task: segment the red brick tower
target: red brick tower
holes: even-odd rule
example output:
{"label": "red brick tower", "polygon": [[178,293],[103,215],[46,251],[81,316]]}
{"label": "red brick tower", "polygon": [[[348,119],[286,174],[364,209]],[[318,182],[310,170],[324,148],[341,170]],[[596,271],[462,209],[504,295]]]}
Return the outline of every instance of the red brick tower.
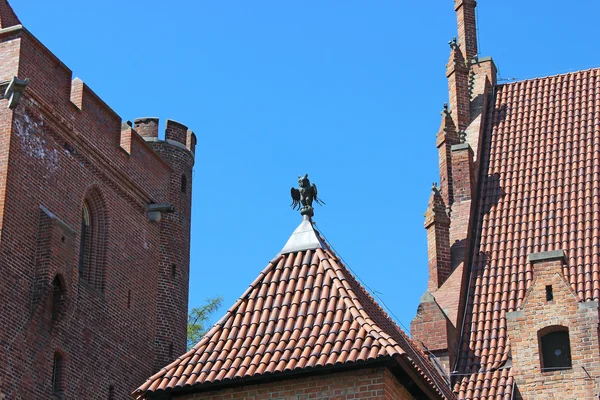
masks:
{"label": "red brick tower", "polygon": [[168,195],[168,202],[175,207],[172,212],[162,213],[160,220],[160,256],[157,295],[158,293],[156,336],[155,342],[154,369],[157,370],[172,361],[176,355],[185,351],[187,340],[187,309],[180,306],[188,303],[191,205],[191,183],[196,141],[196,136],[184,125],[175,121],[167,120],[164,140],[158,139],[158,118],[141,118],[135,120],[135,128],[152,148],[158,154],[172,167]]}
{"label": "red brick tower", "polygon": [[0,282],[0,360],[0,399],[122,399],[154,370],[155,354],[163,360],[185,348],[189,254],[191,175],[195,137],[182,125],[168,121],[165,141],[147,133],[151,124],[139,123],[139,132],[126,123],[79,79],[72,79],[72,72],[23,26],[5,0],[0,0],[0,272],[3,278]]}

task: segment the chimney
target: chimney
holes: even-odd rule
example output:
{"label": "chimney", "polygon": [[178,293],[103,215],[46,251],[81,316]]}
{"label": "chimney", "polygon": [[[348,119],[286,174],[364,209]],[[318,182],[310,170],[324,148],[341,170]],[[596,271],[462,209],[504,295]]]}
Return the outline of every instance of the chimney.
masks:
{"label": "chimney", "polygon": [[458,33],[459,44],[462,52],[468,62],[469,62],[478,55],[477,33],[475,9],[477,4],[475,0],[455,0],[455,9],[457,17]]}

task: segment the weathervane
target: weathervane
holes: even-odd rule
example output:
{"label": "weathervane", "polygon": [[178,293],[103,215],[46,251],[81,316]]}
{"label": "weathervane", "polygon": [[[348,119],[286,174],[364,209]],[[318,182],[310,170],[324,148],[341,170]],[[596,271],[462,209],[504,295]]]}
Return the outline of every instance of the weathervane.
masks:
{"label": "weathervane", "polygon": [[324,205],[325,203],[317,197],[317,188],[315,184],[311,184],[308,178],[308,173],[303,176],[298,175],[298,181],[299,189],[291,187],[291,196],[293,201],[291,207],[296,210],[299,208],[301,215],[311,217],[314,215],[314,209],[312,206],[313,200],[320,205]]}

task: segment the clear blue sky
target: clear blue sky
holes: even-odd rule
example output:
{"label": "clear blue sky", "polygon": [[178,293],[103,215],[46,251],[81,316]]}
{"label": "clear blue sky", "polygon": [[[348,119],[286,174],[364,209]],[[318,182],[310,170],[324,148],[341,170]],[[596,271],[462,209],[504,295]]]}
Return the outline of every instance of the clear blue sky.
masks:
{"label": "clear blue sky", "polygon": [[[74,0],[11,0],[11,4],[25,26],[126,120],[147,116],[175,119],[188,125],[198,136],[194,181],[190,306],[200,305],[205,297],[223,295],[222,315],[282,247],[301,219],[290,207],[289,189],[299,174],[310,173],[327,205],[316,210],[315,221],[338,252],[366,284],[377,291],[401,322],[408,327],[427,284],[427,254],[423,219],[432,181],[439,181],[435,138],[440,122],[439,112],[447,98],[445,67],[449,53],[448,41],[457,33],[452,1],[344,0],[299,1],[107,0],[101,2]],[[479,0],[480,55],[494,57],[502,78],[531,78],[600,66],[598,28],[599,0],[581,0],[571,3],[555,0]]]}

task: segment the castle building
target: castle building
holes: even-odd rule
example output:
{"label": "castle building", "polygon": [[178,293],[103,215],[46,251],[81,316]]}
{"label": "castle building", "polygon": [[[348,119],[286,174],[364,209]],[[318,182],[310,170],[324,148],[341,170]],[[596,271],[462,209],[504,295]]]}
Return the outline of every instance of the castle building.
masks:
{"label": "castle building", "polygon": [[79,79],[72,79],[72,72],[22,25],[6,0],[0,0],[0,272],[0,296],[2,303],[0,310],[0,399],[123,399],[145,379],[185,350],[189,270],[191,179],[196,136],[182,124],[168,119],[164,139],[159,139],[157,118],[143,118],[127,124]]}
{"label": "castle building", "polygon": [[446,70],[450,100],[443,110],[437,141],[441,184],[433,186],[425,216],[428,245],[429,282],[411,326],[412,340],[400,330],[354,278],[328,244],[316,233],[309,214],[291,237],[289,242],[208,334],[192,350],[178,357],[133,392],[136,399],[359,399],[391,399],[428,398],[504,400],[519,399],[597,399],[600,395],[599,293],[600,288],[600,68],[509,83],[499,83],[493,58],[480,56],[478,49],[475,0],[454,0],[459,35],[450,44],[450,55]]}
{"label": "castle building", "polygon": [[444,108],[437,140],[441,185],[433,187],[425,217],[428,245],[429,281],[411,326],[412,337],[437,356],[451,378],[454,394],[460,399],[597,399],[600,395],[599,297],[600,285],[600,68],[547,77],[499,84],[493,59],[478,55],[475,0],[454,0],[458,26],[458,40],[452,41],[447,71],[450,103]]}

